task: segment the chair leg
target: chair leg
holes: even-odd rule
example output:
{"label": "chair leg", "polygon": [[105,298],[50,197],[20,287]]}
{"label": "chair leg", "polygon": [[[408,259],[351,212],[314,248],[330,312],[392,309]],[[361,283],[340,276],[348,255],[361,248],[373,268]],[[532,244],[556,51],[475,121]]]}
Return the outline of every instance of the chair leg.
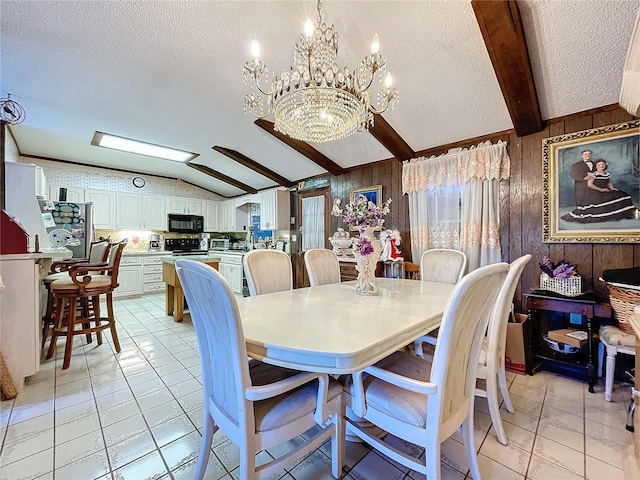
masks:
{"label": "chair leg", "polygon": [[607,345],[606,373],[605,382],[605,400],[610,402],[611,400],[613,385],[615,370],[615,359],[617,354],[617,350],[615,347]]}
{"label": "chair leg", "polygon": [[121,349],[116,329],[115,320],[113,312],[113,304],[112,293],[107,293],[106,297],[107,305],[107,309],[108,321],[110,326],[110,330],[112,335],[113,342],[117,353],[120,353]]}
{"label": "chair leg", "polygon": [[511,401],[506,378],[506,374],[504,364],[504,360],[502,365],[498,372],[498,379],[502,396],[504,400],[504,404],[508,412],[513,413],[514,409],[513,405]]}
{"label": "chair leg", "polygon": [[471,475],[476,480],[480,480],[481,478],[474,439],[474,427],[473,402],[470,408],[470,412],[467,416],[462,425],[462,431],[464,444]]}
{"label": "chair leg", "polygon": [[45,314],[43,318],[43,325],[42,342],[41,349],[44,349],[51,325],[55,320],[54,316],[55,312],[55,299],[48,283],[46,284],[47,294],[47,299],[46,310]]}
{"label": "chair leg", "polygon": [[441,480],[441,446],[440,442],[436,436],[431,436],[436,440],[425,449],[425,456],[426,478],[429,480]]}
{"label": "chair leg", "polygon": [[240,469],[239,467],[240,478],[244,480],[255,480],[257,477],[256,473],[255,448],[254,442],[250,439],[248,442],[247,448],[241,448],[240,451]]}
{"label": "chair leg", "polygon": [[498,397],[497,375],[489,373],[486,379],[486,389],[488,406],[494,429],[498,439],[501,444],[506,445],[508,444],[507,438],[505,433],[500,414],[500,407]]}
{"label": "chair leg", "polygon": [[56,301],[56,308],[54,312],[54,323],[52,331],[52,335],[49,347],[46,355],[46,359],[50,359],[53,355],[56,345],[58,337],[62,327],[63,314],[65,310],[66,306],[66,299],[61,298]]}
{"label": "chair leg", "polygon": [[601,341],[599,342],[598,353],[598,377],[602,377],[605,353],[605,344]]}
{"label": "chair leg", "polygon": [[200,449],[198,457],[194,479],[199,480],[203,480],[211,450],[212,440],[213,436],[217,430],[217,427],[211,416],[205,406],[205,413],[204,411],[205,418]]}
{"label": "chair leg", "polygon": [[66,340],[64,357],[62,369],[64,370],[69,367],[73,347],[74,327],[76,316],[76,298],[71,298],[69,301],[68,315],[67,320],[67,333]]}
{"label": "chair leg", "polygon": [[[91,305],[93,313],[96,326],[98,328],[101,324],[100,311],[99,296],[91,297]],[[96,330],[97,341],[98,345],[102,345],[103,341],[102,330]]]}
{"label": "chair leg", "polygon": [[[80,300],[81,310],[81,314],[83,319],[89,319],[90,315],[88,301],[87,297],[81,297]],[[83,322],[82,325],[84,329],[90,329],[90,321],[86,320],[88,321]],[[92,338],[91,333],[87,333],[86,336],[87,344],[92,343]]]}

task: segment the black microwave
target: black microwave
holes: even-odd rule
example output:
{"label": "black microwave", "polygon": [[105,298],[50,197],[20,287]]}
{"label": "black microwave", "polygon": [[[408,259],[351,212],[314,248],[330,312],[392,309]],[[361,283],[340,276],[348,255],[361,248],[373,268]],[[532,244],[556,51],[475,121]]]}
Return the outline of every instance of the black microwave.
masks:
{"label": "black microwave", "polygon": [[199,215],[172,214],[168,214],[168,231],[170,232],[196,234],[204,232],[204,217]]}

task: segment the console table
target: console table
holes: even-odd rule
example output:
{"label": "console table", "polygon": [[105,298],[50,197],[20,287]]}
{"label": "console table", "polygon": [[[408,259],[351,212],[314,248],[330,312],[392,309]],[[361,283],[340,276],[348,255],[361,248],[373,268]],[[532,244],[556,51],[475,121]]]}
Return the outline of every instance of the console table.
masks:
{"label": "console table", "polygon": [[[545,291],[534,291],[525,295],[529,319],[528,335],[526,339],[527,357],[526,373],[531,375],[539,368],[571,376],[586,377],[589,383],[589,392],[594,393],[594,385],[596,381],[596,348],[594,348],[594,332],[598,331],[598,318],[610,319],[612,315],[611,305],[596,302],[594,295],[588,292],[578,297],[567,297],[558,295]],[[572,355],[564,354],[553,351],[543,340],[542,335],[548,331],[548,323],[541,319],[540,310],[570,314],[577,314],[582,316],[580,324],[570,324],[570,326],[587,331],[587,350],[586,355],[582,352]]]}

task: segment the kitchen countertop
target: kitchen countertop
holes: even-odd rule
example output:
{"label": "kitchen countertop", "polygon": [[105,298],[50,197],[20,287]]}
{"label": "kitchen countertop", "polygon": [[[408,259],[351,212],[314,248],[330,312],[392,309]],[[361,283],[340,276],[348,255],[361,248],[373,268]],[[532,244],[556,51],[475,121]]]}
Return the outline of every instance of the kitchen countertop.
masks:
{"label": "kitchen countertop", "polygon": [[216,254],[204,254],[200,255],[188,255],[174,256],[170,255],[163,258],[163,263],[167,263],[174,264],[176,260],[181,259],[185,259],[197,261],[202,262],[220,262],[220,255]]}
{"label": "kitchen countertop", "polygon": [[37,253],[6,254],[0,255],[1,260],[24,260],[33,259],[37,260],[41,259],[62,258],[71,258],[72,254],[71,250],[65,248],[60,250],[48,249],[43,249]]}

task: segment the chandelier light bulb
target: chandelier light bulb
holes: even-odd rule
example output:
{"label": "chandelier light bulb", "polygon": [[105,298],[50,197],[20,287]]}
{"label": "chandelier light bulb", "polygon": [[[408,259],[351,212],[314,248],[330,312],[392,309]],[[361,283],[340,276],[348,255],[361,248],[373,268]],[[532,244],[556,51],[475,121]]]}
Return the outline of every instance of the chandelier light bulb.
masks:
{"label": "chandelier light bulb", "polygon": [[390,72],[387,72],[385,80],[385,86],[388,88],[390,88],[392,84],[393,78],[392,80],[392,76]]}
{"label": "chandelier light bulb", "polygon": [[314,27],[312,22],[311,19],[308,18],[306,21],[304,29],[305,36],[308,38],[309,38],[313,35]]}
{"label": "chandelier light bulb", "polygon": [[374,34],[371,45],[371,50],[372,54],[377,54],[379,50],[379,38],[377,33],[375,34]]}
{"label": "chandelier light bulb", "polygon": [[252,56],[256,59],[259,57],[260,53],[260,48],[258,43],[257,40],[254,39],[251,46],[251,52]]}

